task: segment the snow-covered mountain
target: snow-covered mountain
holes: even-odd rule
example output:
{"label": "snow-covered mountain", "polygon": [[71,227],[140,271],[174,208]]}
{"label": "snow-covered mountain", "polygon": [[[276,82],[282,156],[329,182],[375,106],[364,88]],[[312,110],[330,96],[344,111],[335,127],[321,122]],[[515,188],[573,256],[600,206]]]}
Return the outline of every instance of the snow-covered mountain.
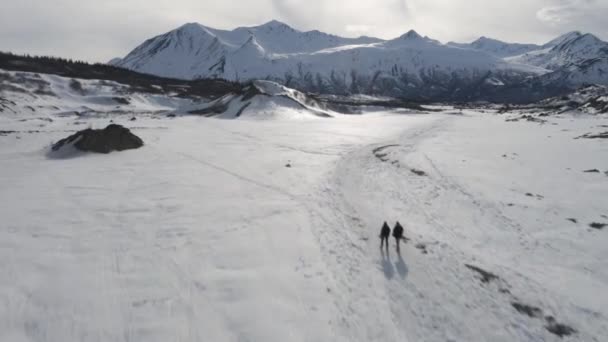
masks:
{"label": "snow-covered mountain", "polygon": [[575,30],[558,37],[543,45],[525,44],[513,44],[483,37],[470,44],[449,43],[450,45],[482,51],[503,58],[507,62],[534,66],[548,70],[549,71],[538,78],[543,84],[559,84],[569,86],[576,86],[593,83],[608,84],[608,43],[603,41],[591,34],[584,34]]}
{"label": "snow-covered mountain", "polygon": [[498,40],[481,36],[480,38],[471,43],[461,43],[449,42],[448,45],[463,48],[469,48],[481,51],[500,57],[507,57],[519,55],[532,51],[538,50],[542,46],[532,44],[508,43]]}
{"label": "snow-covered mountain", "polygon": [[[193,23],[184,25],[174,30],[146,41],[125,57],[112,61],[114,65],[146,73],[183,79],[222,78],[241,81],[263,79],[278,81],[290,87],[313,92],[342,94],[349,93],[379,94],[417,99],[452,100],[494,99],[502,87],[508,87],[516,100],[526,100],[527,90],[513,91],[513,87],[541,78],[549,89],[562,89],[588,83],[608,84],[605,68],[608,44],[589,34],[571,33],[558,38],[542,46],[531,44],[513,44],[483,37],[470,44],[442,43],[412,31],[392,40],[383,40],[369,37],[345,38],[316,31],[302,32],[276,20],[260,26],[241,27],[231,31],[220,30]],[[539,91],[537,97],[552,96],[557,93]]]}
{"label": "snow-covered mountain", "polygon": [[591,34],[583,34],[579,32],[573,32],[562,36],[550,42],[539,49],[509,59],[509,60],[545,68],[551,70],[557,70],[561,68],[574,65],[577,66],[582,66],[592,60],[603,59],[608,59],[608,43],[603,41]]}
{"label": "snow-covered mountain", "polygon": [[177,29],[148,40],[134,50],[121,60],[116,60],[113,64],[135,70],[164,76],[191,79],[206,77],[222,77],[230,79],[238,79],[249,78],[258,68],[264,68],[256,74],[262,74],[276,62],[292,54],[313,53],[321,50],[343,46],[377,43],[379,39],[364,37],[353,39],[340,37],[316,31],[301,32],[277,21],[272,21],[258,27],[241,27],[232,31],[218,30],[194,23],[185,24]]}

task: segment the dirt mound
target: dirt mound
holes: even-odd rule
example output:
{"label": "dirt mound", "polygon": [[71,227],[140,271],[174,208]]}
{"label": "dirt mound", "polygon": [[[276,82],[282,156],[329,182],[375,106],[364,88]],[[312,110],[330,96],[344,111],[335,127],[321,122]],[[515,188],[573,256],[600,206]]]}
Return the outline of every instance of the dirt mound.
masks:
{"label": "dirt mound", "polygon": [[81,151],[103,153],[109,153],[113,151],[121,151],[131,149],[136,149],[142,147],[144,143],[142,139],[132,133],[129,129],[117,124],[111,124],[103,129],[97,130],[89,128],[78,132],[70,136],[59,141],[52,146],[52,151],[58,151],[68,146],[72,146]]}

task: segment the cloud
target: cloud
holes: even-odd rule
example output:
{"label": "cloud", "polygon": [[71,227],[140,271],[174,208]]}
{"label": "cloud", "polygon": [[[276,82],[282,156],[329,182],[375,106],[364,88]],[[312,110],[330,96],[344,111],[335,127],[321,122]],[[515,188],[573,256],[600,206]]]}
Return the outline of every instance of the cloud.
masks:
{"label": "cloud", "polygon": [[565,23],[568,23],[592,13],[598,6],[597,1],[591,0],[561,0],[556,4],[541,8],[537,13],[538,19],[550,25],[557,25]]}
{"label": "cloud", "polygon": [[351,0],[345,5],[343,1],[303,0],[272,0],[273,9],[277,14],[279,19],[304,30],[316,29],[342,35],[353,36],[364,34],[379,36],[386,38],[397,36],[406,31],[411,23],[410,16],[406,0],[379,0],[371,1]]}
{"label": "cloud", "polygon": [[372,30],[374,26],[355,24],[349,24],[345,26],[345,30],[352,33],[359,34],[365,34]]}
{"label": "cloud", "polygon": [[608,26],[606,23],[608,16],[608,1],[602,0],[556,0],[538,10],[536,15],[539,21],[545,25],[554,29],[559,29],[563,32],[572,30],[589,31],[605,38],[608,34]]}

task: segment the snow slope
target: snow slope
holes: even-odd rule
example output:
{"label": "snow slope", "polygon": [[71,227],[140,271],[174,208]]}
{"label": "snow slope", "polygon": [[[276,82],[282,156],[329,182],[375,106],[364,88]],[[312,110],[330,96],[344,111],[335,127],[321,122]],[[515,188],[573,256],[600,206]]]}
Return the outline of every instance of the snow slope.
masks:
{"label": "snow slope", "polygon": [[305,94],[269,81],[256,81],[252,83],[251,92],[244,94],[229,93],[218,99],[209,99],[197,97],[183,97],[168,93],[153,94],[137,91],[126,85],[110,81],[74,79],[54,75],[5,71],[0,68],[0,115],[48,121],[59,115],[96,116],[147,115],[152,116],[200,114],[232,119],[237,118],[301,118],[330,117],[338,114],[324,108]]}
{"label": "snow slope", "polygon": [[[594,60],[601,59],[608,60],[608,43],[603,41],[591,34],[582,34],[578,32],[572,32],[557,38],[536,51],[513,57],[510,61],[515,61],[520,63],[529,64],[553,70],[571,66],[581,67],[590,60]],[[603,77],[608,79],[608,69],[604,73]]]}
{"label": "snow slope", "polygon": [[[601,341],[608,333],[607,231],[588,227],[591,222],[608,223],[605,143],[599,139],[574,139],[584,133],[605,131],[608,120],[603,116],[554,115],[546,124],[504,121],[511,117],[445,108],[445,113],[408,115],[387,113],[337,117],[331,120],[215,120],[192,116],[170,119],[114,117],[115,122],[125,125],[146,142],[142,149],[106,155],[87,155],[66,159],[48,159],[45,146],[69,134],[83,118],[75,115],[53,116],[53,122],[22,121],[20,116],[0,114],[0,215],[3,219],[0,240],[0,341],[397,341]],[[401,220],[409,240],[397,255],[393,240],[388,254],[380,252],[377,234],[383,221]],[[549,331],[557,322],[577,330],[562,339]],[[109,118],[89,117],[84,122],[96,128],[109,124]],[[284,89],[266,84],[266,92],[282,93]],[[492,273],[486,283],[476,267]],[[600,173],[582,172],[596,167]]]}
{"label": "snow slope", "polygon": [[461,43],[449,42],[448,45],[464,48],[469,48],[485,52],[502,58],[519,55],[540,49],[541,47],[535,44],[507,43],[495,39],[484,37],[480,37],[480,38],[471,43]]}
{"label": "snow slope", "polygon": [[7,71],[0,69],[0,115],[23,118],[36,117],[51,119],[55,116],[63,114],[70,115],[76,113],[80,116],[110,114],[157,114],[161,113],[182,112],[206,102],[204,99],[191,99],[175,97],[170,94],[155,94],[134,92],[129,86],[112,81],[75,79],[46,74]]}

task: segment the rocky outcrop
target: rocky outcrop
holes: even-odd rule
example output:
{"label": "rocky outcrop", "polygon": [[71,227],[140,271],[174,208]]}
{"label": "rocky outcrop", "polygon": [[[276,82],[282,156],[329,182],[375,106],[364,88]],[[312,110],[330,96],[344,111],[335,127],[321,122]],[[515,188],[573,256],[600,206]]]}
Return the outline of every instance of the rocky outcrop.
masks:
{"label": "rocky outcrop", "polygon": [[105,128],[98,130],[89,128],[78,132],[66,138],[59,141],[52,146],[52,151],[59,151],[65,148],[72,146],[80,151],[102,153],[109,153],[113,151],[121,151],[131,149],[136,149],[141,147],[145,144],[142,139],[132,133],[129,129],[117,124],[111,124]]}

